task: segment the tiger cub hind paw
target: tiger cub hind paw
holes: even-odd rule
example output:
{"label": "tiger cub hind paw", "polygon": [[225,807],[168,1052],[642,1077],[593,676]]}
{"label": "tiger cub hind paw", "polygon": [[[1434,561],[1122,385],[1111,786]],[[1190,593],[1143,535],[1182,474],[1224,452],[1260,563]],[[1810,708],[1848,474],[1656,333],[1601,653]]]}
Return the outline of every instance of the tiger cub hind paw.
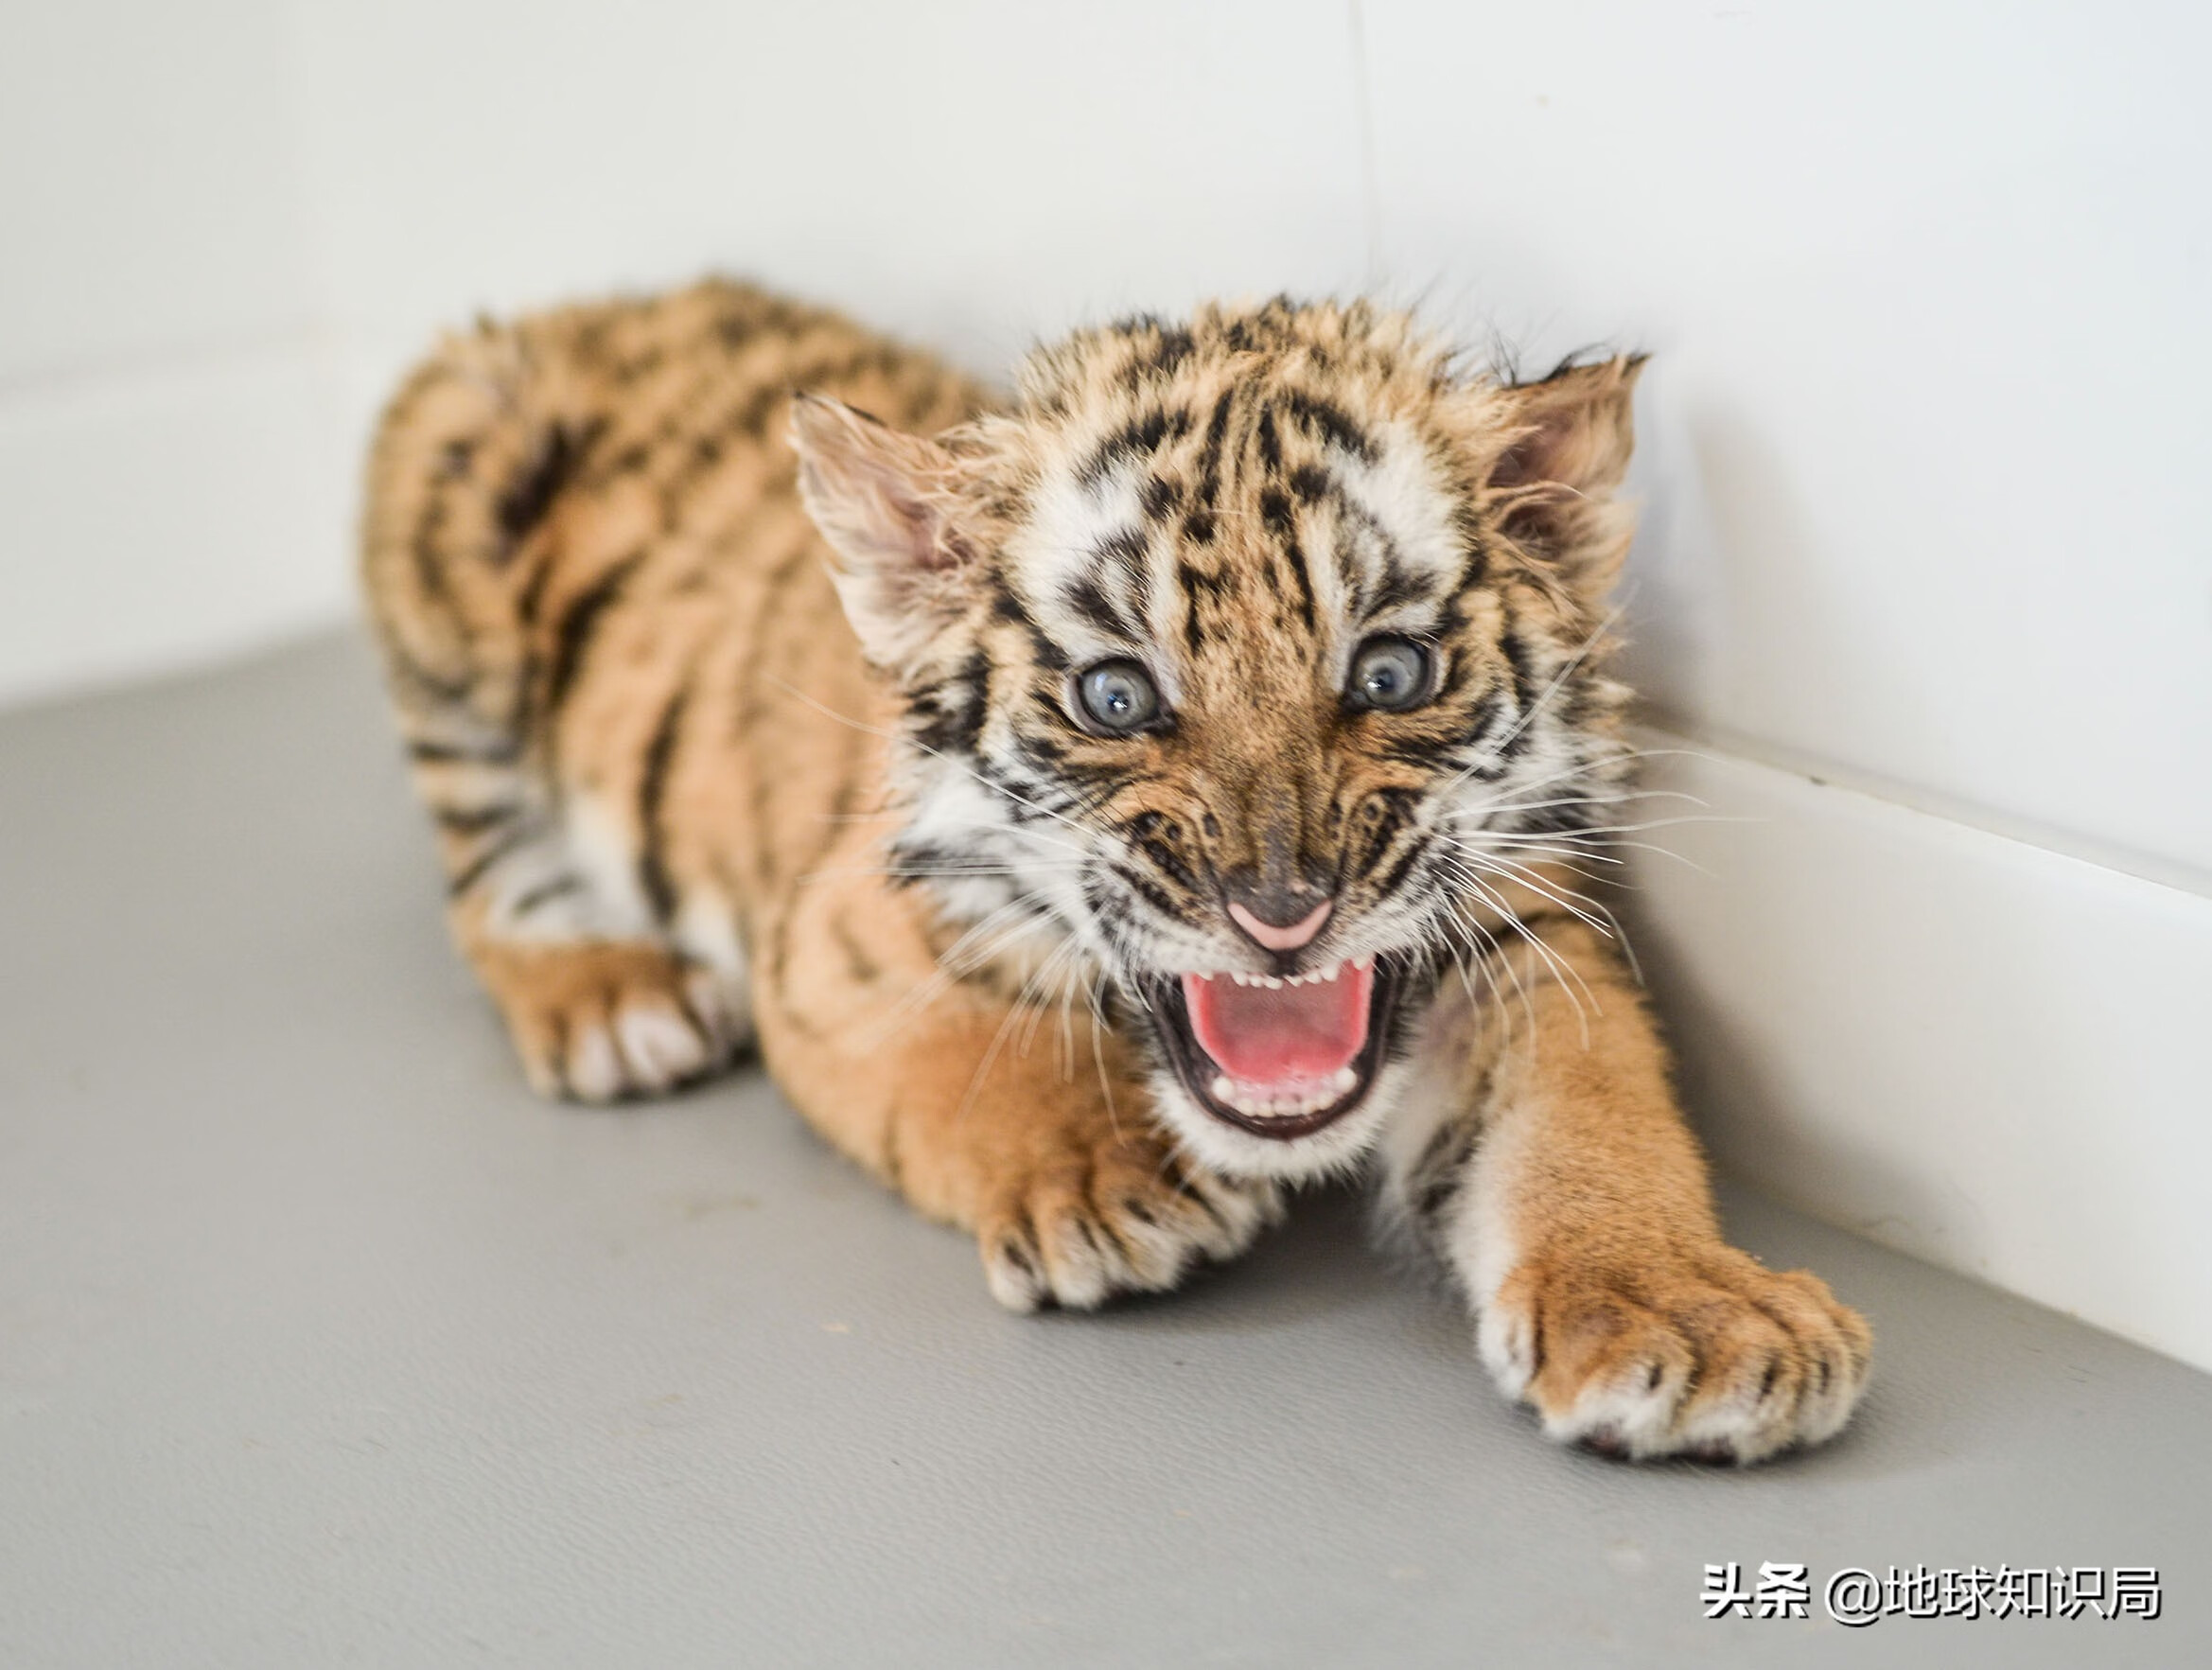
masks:
{"label": "tiger cub hind paw", "polygon": [[1871,1333],[1866,1322],[1808,1272],[1775,1273],[1737,1249],[1718,1245],[1691,1252],[1672,1252],[1621,1264],[1584,1262],[1569,1255],[1527,1259],[1510,1274],[1479,1320],[1479,1343],[1484,1361],[1505,1392],[1536,1407],[1548,1436],[1607,1455],[1639,1460],[1674,1457],[1741,1466],[1827,1440],[1843,1428],[1865,1387],[1870,1364]]}
{"label": "tiger cub hind paw", "polygon": [[655,944],[624,941],[586,941],[532,945],[500,945],[480,950],[476,959],[499,1005],[532,1087],[544,1097],[601,1104],[662,1094],[717,1073],[734,1059],[745,1034],[729,993],[712,972]]}
{"label": "tiger cub hind paw", "polygon": [[1235,1257],[1284,1214],[1279,1190],[1270,1182],[1227,1179],[1187,1165],[1160,1140],[1132,1137],[1087,1155],[1067,1156],[1000,1182],[978,1220],[978,1241],[990,1292],[1008,1310],[1027,1313],[1049,1305],[1071,1310],[1094,1310],[1117,1295],[1171,1291],[1196,1263]]}

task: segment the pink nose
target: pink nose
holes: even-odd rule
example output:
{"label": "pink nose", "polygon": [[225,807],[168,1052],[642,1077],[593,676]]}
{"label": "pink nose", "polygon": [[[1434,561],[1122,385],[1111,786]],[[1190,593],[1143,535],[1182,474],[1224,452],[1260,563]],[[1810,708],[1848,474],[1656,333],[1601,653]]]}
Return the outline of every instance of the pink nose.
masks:
{"label": "pink nose", "polygon": [[1287,926],[1275,926],[1268,923],[1239,903],[1230,902],[1227,906],[1228,914],[1247,935],[1264,948],[1275,951],[1289,951],[1304,946],[1319,933],[1332,910],[1334,901],[1325,900],[1303,919]]}

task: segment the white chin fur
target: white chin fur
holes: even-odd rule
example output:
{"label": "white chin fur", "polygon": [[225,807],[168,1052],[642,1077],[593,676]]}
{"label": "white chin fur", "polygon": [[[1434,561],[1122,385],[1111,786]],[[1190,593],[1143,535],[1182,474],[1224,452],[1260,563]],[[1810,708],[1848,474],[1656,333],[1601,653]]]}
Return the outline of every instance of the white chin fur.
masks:
{"label": "white chin fur", "polygon": [[1257,1136],[1215,1116],[1195,1100],[1170,1070],[1160,1073],[1152,1080],[1156,1110],[1188,1155],[1214,1171],[1230,1178],[1268,1179],[1295,1183],[1343,1174],[1356,1169],[1372,1150],[1402,1086],[1406,1069],[1398,1064],[1383,1067],[1360,1107],[1309,1135],[1285,1140]]}

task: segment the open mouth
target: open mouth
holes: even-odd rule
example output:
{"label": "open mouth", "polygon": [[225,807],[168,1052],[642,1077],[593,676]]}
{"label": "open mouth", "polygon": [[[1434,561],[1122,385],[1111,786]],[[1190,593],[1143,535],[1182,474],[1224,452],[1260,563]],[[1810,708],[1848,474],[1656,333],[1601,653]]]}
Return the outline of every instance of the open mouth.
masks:
{"label": "open mouth", "polygon": [[1373,1085],[1397,981],[1392,972],[1364,957],[1293,978],[1241,975],[1185,975],[1155,988],[1151,1008],[1178,1075],[1190,1094],[1212,1115],[1249,1133],[1284,1141],[1314,1134],[1356,1108]]}

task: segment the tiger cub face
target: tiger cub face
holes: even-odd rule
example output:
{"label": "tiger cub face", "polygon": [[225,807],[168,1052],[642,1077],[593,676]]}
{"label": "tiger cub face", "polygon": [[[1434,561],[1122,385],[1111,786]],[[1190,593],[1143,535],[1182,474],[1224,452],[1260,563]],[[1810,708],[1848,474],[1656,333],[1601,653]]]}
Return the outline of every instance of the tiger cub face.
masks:
{"label": "tiger cub face", "polygon": [[1142,320],[1081,333],[1029,359],[1012,409],[931,440],[900,434],[833,402],[802,397],[793,418],[807,506],[840,558],[834,578],[865,651],[905,698],[899,785],[908,812],[892,860],[992,949],[1044,937],[1056,972],[1101,978],[1150,1046],[1160,1113],[1201,1158],[1232,1174],[1310,1175],[1357,1158],[1411,1080],[1420,1020],[1444,978],[1490,975],[1500,887],[1606,817],[1624,771],[1613,723],[1624,693],[1601,673],[1602,600],[1628,541],[1627,515],[1609,501],[1628,457],[1635,360],[1574,366],[1527,385],[1460,376],[1405,315],[1357,306],[1209,308],[1185,326]]}

